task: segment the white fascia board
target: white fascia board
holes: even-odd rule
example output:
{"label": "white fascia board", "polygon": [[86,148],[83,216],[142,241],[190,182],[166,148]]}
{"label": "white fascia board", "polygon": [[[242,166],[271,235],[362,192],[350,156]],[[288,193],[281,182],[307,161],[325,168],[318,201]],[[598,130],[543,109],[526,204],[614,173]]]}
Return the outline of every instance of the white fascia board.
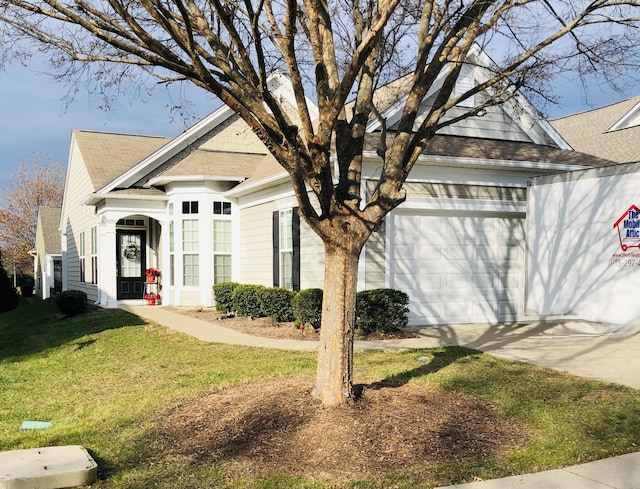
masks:
{"label": "white fascia board", "polygon": [[283,171],[245,186],[239,189],[233,188],[224,193],[223,196],[229,198],[237,198],[242,197],[248,194],[284,181],[289,180],[289,174],[283,170]]}
{"label": "white fascia board", "polygon": [[133,184],[158,167],[163,163],[210,131],[233,115],[233,111],[226,105],[223,105],[173,139],[139,163],[99,190],[99,193],[105,193],[117,188],[126,187]]}
{"label": "white fascia board", "polygon": [[[297,102],[291,81],[290,79],[280,72],[275,72],[268,76],[268,83],[274,84],[275,86],[270,87],[275,98],[281,97],[287,100],[290,105],[297,109]],[[318,119],[319,115],[319,110],[315,103],[305,96],[305,98],[310,117],[312,121]]]}
{"label": "white fascia board", "polygon": [[168,197],[159,195],[149,196],[130,194],[114,194],[107,192],[96,192],[88,195],[86,199],[82,203],[82,205],[95,205],[101,201],[106,200],[119,200],[142,201],[167,201]]}
{"label": "white fascia board", "polygon": [[610,132],[615,131],[624,126],[629,119],[635,116],[635,115],[640,109],[640,102],[639,102],[630,110],[610,128],[605,132]]}
{"label": "white fascia board", "polygon": [[241,182],[247,179],[245,176],[222,176],[200,175],[176,176],[168,176],[160,175],[149,180],[149,186],[163,186],[171,183],[186,182],[196,182],[219,181]]}
{"label": "white fascia board", "polygon": [[534,143],[547,146],[547,142],[531,129],[532,126],[518,114],[518,107],[524,111],[531,119],[560,149],[574,150],[561,135],[553,127],[533,106],[523,95],[518,93],[511,99],[503,104],[503,109],[520,128],[523,132],[529,136]]}
{"label": "white fascia board", "polygon": [[[419,157],[417,163],[425,165],[431,165],[455,167],[471,167],[479,169],[490,167],[501,168],[511,170],[530,170],[553,171],[567,172],[577,170],[588,169],[592,167],[585,165],[575,165],[539,162],[490,159],[482,159],[426,155]],[[379,158],[374,152],[366,152],[362,155],[367,158]]]}

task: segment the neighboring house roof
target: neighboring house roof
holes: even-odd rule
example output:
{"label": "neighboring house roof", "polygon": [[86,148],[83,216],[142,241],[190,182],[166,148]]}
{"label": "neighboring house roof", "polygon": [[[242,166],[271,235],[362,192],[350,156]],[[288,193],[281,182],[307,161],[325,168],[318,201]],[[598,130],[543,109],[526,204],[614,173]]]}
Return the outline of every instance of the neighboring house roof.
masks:
{"label": "neighboring house roof", "polygon": [[168,138],[103,133],[75,130],[73,133],[88,172],[95,191],[103,187],[168,142]]}
{"label": "neighboring house roof", "polygon": [[554,120],[550,122],[562,135],[575,150],[620,163],[640,162],[640,95],[611,105]]}
{"label": "neighboring house roof", "polygon": [[39,223],[42,233],[44,244],[44,252],[49,255],[62,253],[61,244],[61,239],[59,230],[61,213],[62,208],[56,207],[49,207],[41,206],[38,210],[38,217]]}

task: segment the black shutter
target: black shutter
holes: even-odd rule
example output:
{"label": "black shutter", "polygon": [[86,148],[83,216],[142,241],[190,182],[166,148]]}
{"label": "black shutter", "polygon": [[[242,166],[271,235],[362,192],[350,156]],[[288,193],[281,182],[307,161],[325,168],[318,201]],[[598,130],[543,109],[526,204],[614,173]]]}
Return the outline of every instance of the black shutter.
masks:
{"label": "black shutter", "polygon": [[298,209],[297,207],[292,210],[292,231],[293,253],[292,259],[293,261],[292,267],[293,269],[292,274],[293,272],[292,282],[293,290],[298,291],[300,290],[300,218],[298,213]]}
{"label": "black shutter", "polygon": [[273,284],[275,287],[279,286],[279,212],[274,210],[272,220],[273,223],[272,228],[273,254]]}

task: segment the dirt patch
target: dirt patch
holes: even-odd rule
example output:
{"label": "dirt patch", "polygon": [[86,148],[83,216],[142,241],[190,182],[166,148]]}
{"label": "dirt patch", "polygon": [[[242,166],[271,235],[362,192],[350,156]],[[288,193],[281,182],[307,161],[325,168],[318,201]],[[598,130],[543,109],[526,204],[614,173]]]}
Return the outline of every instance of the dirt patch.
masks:
{"label": "dirt patch", "polygon": [[[214,309],[206,308],[195,309],[167,306],[167,310],[223,326],[247,334],[255,336],[279,339],[295,339],[311,341],[319,341],[319,331],[307,329],[301,331],[291,322],[278,322],[270,318],[258,318],[254,319],[243,317],[228,317]],[[409,331],[376,332],[366,335],[356,329],[355,338],[359,340],[369,340],[415,338],[415,334]]]}
{"label": "dirt patch", "polygon": [[215,391],[194,399],[186,400],[161,418],[158,428],[174,454],[198,461],[218,464],[233,472],[251,473],[256,475],[283,474],[297,475],[321,481],[339,481],[378,477],[394,472],[409,472],[447,463],[475,462],[504,455],[507,451],[522,445],[529,437],[518,423],[499,416],[490,406],[469,395],[437,391],[420,384],[375,384],[363,386],[361,398],[338,408],[325,408],[311,397],[313,377],[296,376],[260,380]]}

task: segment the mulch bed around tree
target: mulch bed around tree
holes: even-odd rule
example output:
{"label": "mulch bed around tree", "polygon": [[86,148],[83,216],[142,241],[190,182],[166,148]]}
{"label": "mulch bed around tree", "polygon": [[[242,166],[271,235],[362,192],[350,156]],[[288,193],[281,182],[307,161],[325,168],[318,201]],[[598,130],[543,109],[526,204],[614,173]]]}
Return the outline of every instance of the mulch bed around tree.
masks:
{"label": "mulch bed around tree", "polygon": [[196,461],[215,464],[233,472],[263,476],[274,474],[298,475],[315,480],[337,482],[401,472],[421,471],[443,463],[469,463],[498,457],[526,442],[530,434],[518,423],[500,416],[489,405],[474,397],[460,393],[439,391],[418,383],[374,384],[363,386],[361,398],[336,408],[326,408],[312,398],[313,378],[309,376],[287,376],[238,384],[184,401],[160,417],[158,428],[172,454]]}

